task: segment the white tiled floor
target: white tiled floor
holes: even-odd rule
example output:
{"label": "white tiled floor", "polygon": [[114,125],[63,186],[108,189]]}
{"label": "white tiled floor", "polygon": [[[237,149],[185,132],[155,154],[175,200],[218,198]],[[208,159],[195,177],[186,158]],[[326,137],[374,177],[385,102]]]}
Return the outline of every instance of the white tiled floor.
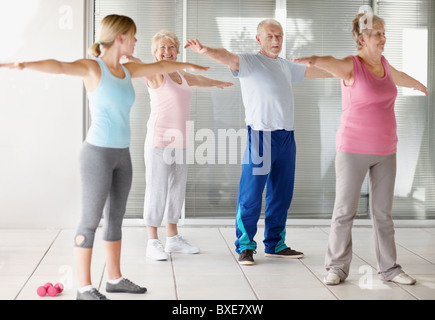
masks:
{"label": "white tiled floor", "polygon": [[[112,299],[171,300],[273,300],[307,299],[324,300],[378,299],[399,300],[435,300],[435,228],[396,228],[398,259],[405,271],[417,279],[417,284],[413,286],[402,286],[392,283],[381,282],[377,274],[371,227],[353,227],[354,255],[349,279],[338,286],[325,286],[321,280],[324,274],[323,260],[328,236],[328,227],[287,227],[287,245],[305,253],[305,258],[298,260],[289,260],[264,257],[262,242],[263,231],[260,227],[257,236],[258,248],[255,256],[256,266],[240,267],[234,249],[234,227],[181,227],[180,232],[188,241],[201,248],[201,253],[196,255],[173,254],[170,261],[151,261],[145,258],[147,237],[144,227],[125,227],[123,233],[123,243],[122,262],[124,275],[133,281],[148,288],[148,292],[142,295],[106,294]],[[75,299],[77,282],[74,265],[72,243],[74,230],[0,230],[0,300],[44,300]],[[104,293],[106,278],[100,238],[97,234],[92,267],[94,283]],[[36,289],[47,282],[63,282],[66,291],[54,298],[37,296]],[[164,239],[164,229],[160,227],[161,238]]]}

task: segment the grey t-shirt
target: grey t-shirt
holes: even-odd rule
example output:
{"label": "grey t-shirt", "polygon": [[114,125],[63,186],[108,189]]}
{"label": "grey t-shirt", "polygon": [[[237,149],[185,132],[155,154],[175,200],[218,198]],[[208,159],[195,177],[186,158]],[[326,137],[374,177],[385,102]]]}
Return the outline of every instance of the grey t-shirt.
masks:
{"label": "grey t-shirt", "polygon": [[302,64],[297,64],[280,57],[274,59],[267,57],[260,53],[244,53],[239,55],[239,71],[231,70],[234,76],[240,79],[242,97],[245,108],[245,117],[246,125],[255,130],[286,130],[290,131],[294,130],[294,99],[292,87],[292,83],[299,83],[303,80],[306,66]]}

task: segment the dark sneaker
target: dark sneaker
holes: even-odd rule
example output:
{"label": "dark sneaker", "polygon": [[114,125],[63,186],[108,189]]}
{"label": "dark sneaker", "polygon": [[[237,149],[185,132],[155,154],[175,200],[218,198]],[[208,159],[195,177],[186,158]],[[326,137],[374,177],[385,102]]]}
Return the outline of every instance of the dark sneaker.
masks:
{"label": "dark sneaker", "polygon": [[106,296],[102,294],[97,290],[94,288],[90,290],[82,293],[81,294],[78,290],[76,299],[79,300],[109,300]]}
{"label": "dark sneaker", "polygon": [[257,252],[256,251],[248,249],[243,251],[242,252],[239,256],[238,262],[242,265],[253,265],[254,263],[253,254]]}
{"label": "dark sneaker", "polygon": [[125,293],[142,294],[146,292],[147,290],[146,288],[138,286],[129,280],[124,278],[117,284],[112,284],[108,282],[106,284],[106,291],[112,293]]}
{"label": "dark sneaker", "polygon": [[295,250],[289,249],[291,248],[287,248],[280,251],[281,252],[273,253],[265,253],[265,256],[268,257],[289,258],[292,259],[296,259],[303,258],[304,256],[304,254]]}

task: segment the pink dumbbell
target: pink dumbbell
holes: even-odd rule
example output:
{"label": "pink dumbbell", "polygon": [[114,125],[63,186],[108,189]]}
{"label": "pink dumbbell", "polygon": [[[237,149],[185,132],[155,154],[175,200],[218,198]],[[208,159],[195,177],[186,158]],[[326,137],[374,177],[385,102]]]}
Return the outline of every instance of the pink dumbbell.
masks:
{"label": "pink dumbbell", "polygon": [[47,283],[43,286],[38,287],[37,292],[38,295],[42,297],[46,295],[48,293],[49,296],[53,297],[62,292],[64,288],[64,286],[60,283],[55,283],[57,284],[53,286],[53,284],[51,283]]}
{"label": "pink dumbbell", "polygon": [[47,283],[43,286],[38,287],[37,292],[37,294],[41,297],[45,296],[47,293],[49,288],[54,286],[51,284],[53,283]]}
{"label": "pink dumbbell", "polygon": [[56,285],[48,288],[48,295],[52,297],[56,296],[56,295],[61,293],[64,289],[64,286],[60,283],[56,283]]}

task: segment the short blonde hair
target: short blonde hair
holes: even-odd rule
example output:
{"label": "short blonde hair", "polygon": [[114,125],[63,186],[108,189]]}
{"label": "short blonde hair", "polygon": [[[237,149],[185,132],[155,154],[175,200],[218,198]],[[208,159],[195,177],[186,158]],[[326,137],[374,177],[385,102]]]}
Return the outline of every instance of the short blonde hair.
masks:
{"label": "short blonde hair", "polygon": [[105,17],[101,22],[99,26],[99,39],[88,50],[88,52],[91,56],[98,57],[101,55],[101,46],[106,48],[110,48],[114,43],[118,35],[123,34],[127,34],[129,33],[134,36],[136,34],[137,30],[135,22],[130,18],[126,16],[112,14]]}
{"label": "short blonde hair", "polygon": [[354,18],[352,22],[352,35],[358,50],[362,50],[362,45],[359,39],[359,35],[364,35],[368,36],[375,25],[379,24],[385,27],[385,23],[383,19],[376,15],[372,13],[358,13]]}
{"label": "short blonde hair", "polygon": [[176,48],[178,54],[179,52],[180,46],[180,42],[178,38],[175,33],[164,29],[156,33],[152,39],[151,44],[151,52],[153,56],[156,60],[156,53],[158,49],[159,40],[163,38],[169,39],[174,45]]}

